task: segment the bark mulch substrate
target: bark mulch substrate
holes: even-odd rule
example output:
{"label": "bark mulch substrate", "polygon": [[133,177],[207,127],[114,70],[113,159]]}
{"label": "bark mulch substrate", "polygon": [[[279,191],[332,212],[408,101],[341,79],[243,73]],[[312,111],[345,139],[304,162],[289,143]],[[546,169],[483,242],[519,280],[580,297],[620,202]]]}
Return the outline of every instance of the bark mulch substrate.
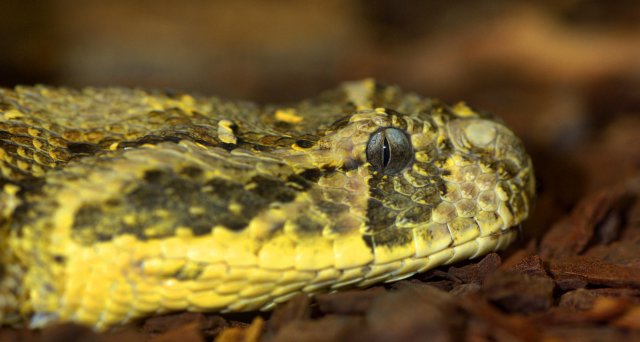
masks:
{"label": "bark mulch substrate", "polygon": [[538,243],[533,240],[519,242],[519,247],[498,255],[494,253],[466,264],[439,268],[410,279],[366,289],[319,295],[312,299],[302,295],[279,307],[272,314],[224,316],[214,314],[182,313],[154,318],[98,336],[88,329],[72,325],[55,326],[40,332],[8,329],[0,330],[0,340],[60,341],[65,340],[88,341],[208,341],[413,341],[418,340],[441,341],[463,340],[470,341],[600,341],[640,340],[640,178],[633,178],[619,185],[585,196],[570,213],[554,223]]}
{"label": "bark mulch substrate", "polygon": [[[261,1],[227,2],[233,7],[218,13],[240,12],[243,28],[252,27],[252,13],[261,27],[275,30],[228,30],[229,37],[216,42],[220,29],[219,19],[204,27],[183,11],[185,5],[175,1],[175,15],[163,17],[171,30],[181,26],[188,31],[172,31],[157,44],[144,29],[157,28],[157,16],[141,16],[139,9],[150,6],[130,1],[76,3],[43,1],[42,9],[33,2],[0,2],[1,13],[10,13],[0,23],[3,32],[0,71],[4,84],[52,81],[52,75],[61,75],[53,83],[98,84],[158,80],[157,68],[144,68],[131,74],[131,65],[139,65],[140,55],[169,55],[170,79],[180,74],[193,83],[173,86],[225,90],[225,95],[253,99],[298,99],[343,80],[375,76],[421,94],[464,101],[500,115],[524,142],[532,157],[540,186],[533,216],[523,225],[523,238],[509,250],[466,263],[443,267],[407,280],[363,290],[321,295],[313,299],[298,297],[269,314],[229,315],[182,313],[152,318],[99,336],[83,326],[60,325],[39,332],[0,327],[0,341],[258,341],[421,340],[502,341],[640,341],[640,119],[639,8],[636,1],[476,1],[450,2],[416,1],[327,1],[321,4],[339,11],[307,11],[307,5],[263,6]],[[207,2],[191,2],[189,8],[210,18],[216,18]],[[211,72],[194,73],[192,55],[197,63],[213,56]],[[101,62],[109,46],[123,54],[110,67]],[[192,34],[210,38],[195,51],[188,41]],[[133,23],[123,36],[122,23]],[[82,68],[68,68],[77,58]],[[293,13],[294,22],[286,19],[282,13]],[[139,37],[151,43],[145,51]],[[264,43],[274,37],[275,47]],[[153,25],[140,24],[150,17]],[[181,52],[174,54],[177,39]],[[154,7],[150,14],[161,13]],[[100,70],[83,68],[92,65]]]}

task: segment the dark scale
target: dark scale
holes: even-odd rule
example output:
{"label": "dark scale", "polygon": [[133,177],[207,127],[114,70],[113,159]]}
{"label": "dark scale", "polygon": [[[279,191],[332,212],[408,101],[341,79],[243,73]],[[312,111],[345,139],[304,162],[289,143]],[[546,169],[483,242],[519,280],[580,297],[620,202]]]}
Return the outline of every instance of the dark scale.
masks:
{"label": "dark scale", "polygon": [[346,212],[350,210],[349,206],[345,204],[331,202],[323,200],[319,200],[315,205],[321,212],[325,214],[329,217],[336,217],[340,214]]}
{"label": "dark scale", "polygon": [[298,216],[294,221],[295,229],[296,233],[300,236],[310,236],[308,235],[318,236],[322,233],[323,225],[314,220],[310,220],[307,218],[302,216]]}
{"label": "dark scale", "polygon": [[414,226],[424,222],[428,222],[431,220],[432,206],[428,205],[422,206],[416,206],[405,210],[398,215],[396,219],[396,225],[400,226],[403,225],[410,226]]}
{"label": "dark scale", "polygon": [[408,181],[403,177],[394,177],[392,180],[395,192],[410,196],[411,195],[416,191],[416,189],[415,185],[414,185]]}
{"label": "dark scale", "polygon": [[307,169],[299,174],[299,176],[313,183],[317,182],[319,180],[323,173],[323,171],[319,169]]}
{"label": "dark scale", "polygon": [[402,210],[406,208],[414,205],[414,204],[410,197],[405,195],[400,194],[392,194],[388,196],[383,202],[385,206],[394,210]]}
{"label": "dark scale", "polygon": [[378,248],[382,246],[386,247],[403,246],[413,241],[413,230],[409,229],[386,229],[384,230],[377,231],[370,233],[370,237],[364,239],[365,243],[371,248],[375,246]]}
{"label": "dark scale", "polygon": [[387,207],[380,201],[375,199],[370,198],[367,203],[367,209],[368,231],[374,232],[387,229],[394,226],[395,220],[398,212]]}
{"label": "dark scale", "polygon": [[[434,185],[429,185],[419,188],[413,193],[412,198],[414,202],[425,204],[434,205],[441,201],[441,191]],[[446,186],[442,193],[446,195]]]}

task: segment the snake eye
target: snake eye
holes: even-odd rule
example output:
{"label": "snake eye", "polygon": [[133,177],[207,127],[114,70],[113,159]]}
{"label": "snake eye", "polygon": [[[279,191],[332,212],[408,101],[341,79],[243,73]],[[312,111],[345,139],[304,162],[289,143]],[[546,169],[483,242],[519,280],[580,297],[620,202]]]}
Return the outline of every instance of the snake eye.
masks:
{"label": "snake eye", "polygon": [[406,167],[412,160],[413,153],[411,145],[407,136],[402,130],[395,128],[384,128],[372,134],[367,145],[366,153],[368,162],[378,171],[385,174],[396,174]]}

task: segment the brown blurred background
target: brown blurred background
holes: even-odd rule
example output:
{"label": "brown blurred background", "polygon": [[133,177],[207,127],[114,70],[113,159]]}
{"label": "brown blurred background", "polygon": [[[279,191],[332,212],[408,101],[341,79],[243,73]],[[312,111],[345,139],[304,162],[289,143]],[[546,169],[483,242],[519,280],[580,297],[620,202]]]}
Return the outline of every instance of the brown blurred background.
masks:
{"label": "brown blurred background", "polygon": [[177,89],[264,102],[292,101],[316,94],[345,80],[374,77],[424,95],[440,97],[448,101],[464,100],[473,106],[497,113],[522,137],[533,155],[540,184],[540,197],[532,224],[538,230],[575,204],[576,199],[588,191],[614,184],[639,173],[640,163],[640,3],[633,1],[546,0],[542,1],[459,0],[450,2],[409,0],[239,1],[150,1],[84,1],[56,0],[34,1],[5,0],[0,3],[0,86],[40,83],[73,86],[119,85]]}

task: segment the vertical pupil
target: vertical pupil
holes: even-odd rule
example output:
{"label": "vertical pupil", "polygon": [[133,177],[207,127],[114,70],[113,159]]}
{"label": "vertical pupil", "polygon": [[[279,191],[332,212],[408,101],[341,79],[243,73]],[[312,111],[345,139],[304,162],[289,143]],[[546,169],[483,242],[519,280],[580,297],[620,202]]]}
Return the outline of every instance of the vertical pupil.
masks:
{"label": "vertical pupil", "polygon": [[383,167],[385,167],[389,164],[390,158],[390,149],[388,141],[385,136],[383,143],[383,152],[382,150],[383,157]]}

